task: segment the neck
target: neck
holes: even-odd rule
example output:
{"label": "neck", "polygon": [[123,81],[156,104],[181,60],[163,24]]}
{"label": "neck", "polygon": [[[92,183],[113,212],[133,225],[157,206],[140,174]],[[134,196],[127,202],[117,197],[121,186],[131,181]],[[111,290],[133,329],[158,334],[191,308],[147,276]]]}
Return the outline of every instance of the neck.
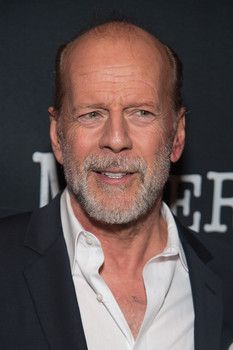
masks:
{"label": "neck", "polygon": [[112,225],[96,222],[86,214],[77,202],[74,196],[71,193],[71,204],[75,215],[78,219],[84,229],[94,234],[98,238],[101,243],[105,258],[105,262],[103,267],[105,271],[109,269],[118,271],[123,270],[131,276],[142,272],[143,267],[148,260],[162,251],[166,245],[167,239],[167,230],[166,223],[161,214],[161,198],[147,215],[136,222],[120,225]]}

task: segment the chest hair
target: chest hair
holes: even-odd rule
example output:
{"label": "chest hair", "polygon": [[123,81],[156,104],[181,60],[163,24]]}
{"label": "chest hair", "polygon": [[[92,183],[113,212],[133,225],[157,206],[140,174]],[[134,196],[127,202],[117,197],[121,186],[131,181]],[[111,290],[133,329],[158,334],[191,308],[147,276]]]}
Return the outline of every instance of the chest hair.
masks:
{"label": "chest hair", "polygon": [[116,284],[116,278],[114,282],[110,280],[106,281],[120,308],[128,324],[132,334],[136,338],[137,336],[144,318],[145,313],[147,304],[146,294],[143,280],[137,281],[131,281],[119,283],[119,279]]}

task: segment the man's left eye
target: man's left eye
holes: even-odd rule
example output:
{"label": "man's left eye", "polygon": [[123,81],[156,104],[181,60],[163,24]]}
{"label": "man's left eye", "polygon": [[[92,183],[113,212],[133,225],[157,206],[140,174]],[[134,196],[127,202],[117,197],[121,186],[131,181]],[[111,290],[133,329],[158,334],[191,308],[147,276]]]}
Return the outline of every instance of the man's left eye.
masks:
{"label": "man's left eye", "polygon": [[91,112],[87,114],[86,113],[86,117],[92,119],[94,119],[99,116],[97,112]]}

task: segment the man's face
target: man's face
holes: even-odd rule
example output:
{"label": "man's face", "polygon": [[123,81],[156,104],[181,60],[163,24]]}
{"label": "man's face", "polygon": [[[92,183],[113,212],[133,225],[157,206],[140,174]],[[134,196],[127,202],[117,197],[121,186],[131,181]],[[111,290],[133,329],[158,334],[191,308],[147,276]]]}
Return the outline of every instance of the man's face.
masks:
{"label": "man's face", "polygon": [[[119,224],[128,223],[136,220],[151,210],[161,198],[163,188],[169,174],[170,158],[173,152],[174,126],[175,115],[170,106],[168,95],[169,86],[166,60],[161,49],[151,48],[151,44],[142,40],[131,41],[124,39],[114,40],[105,38],[99,39],[89,38],[77,44],[66,63],[67,75],[66,85],[67,91],[64,101],[62,116],[58,126],[59,144],[54,147],[56,157],[63,165],[68,187],[77,200],[76,204],[81,206],[88,215],[101,222],[112,224]],[[55,127],[51,126],[51,135],[53,143],[55,139]]]}

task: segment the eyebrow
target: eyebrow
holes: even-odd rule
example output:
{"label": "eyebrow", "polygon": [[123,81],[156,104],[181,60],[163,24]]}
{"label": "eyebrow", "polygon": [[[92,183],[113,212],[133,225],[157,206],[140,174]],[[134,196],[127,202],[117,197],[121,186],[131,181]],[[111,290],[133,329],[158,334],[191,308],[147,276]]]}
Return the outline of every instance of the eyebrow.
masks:
{"label": "eyebrow", "polygon": [[151,101],[144,101],[146,102],[135,103],[131,104],[124,109],[134,108],[137,107],[137,108],[142,107],[147,107],[156,108],[159,112],[160,108],[160,107]]}
{"label": "eyebrow", "polygon": [[107,105],[101,103],[91,104],[86,103],[88,104],[79,104],[78,107],[81,108],[93,108],[102,109],[106,109],[106,110],[108,109]]}
{"label": "eyebrow", "polygon": [[[138,108],[147,107],[156,108],[156,110],[159,114],[161,111],[160,106],[156,106],[156,104],[151,101],[142,101],[144,102],[136,103],[132,103],[123,109],[126,110],[132,108]],[[74,107],[72,111],[75,113],[76,112],[78,108],[85,109],[85,108],[96,109],[109,110],[109,107],[105,104],[101,103],[97,103],[93,104],[86,103],[84,104],[79,104],[77,109]]]}

